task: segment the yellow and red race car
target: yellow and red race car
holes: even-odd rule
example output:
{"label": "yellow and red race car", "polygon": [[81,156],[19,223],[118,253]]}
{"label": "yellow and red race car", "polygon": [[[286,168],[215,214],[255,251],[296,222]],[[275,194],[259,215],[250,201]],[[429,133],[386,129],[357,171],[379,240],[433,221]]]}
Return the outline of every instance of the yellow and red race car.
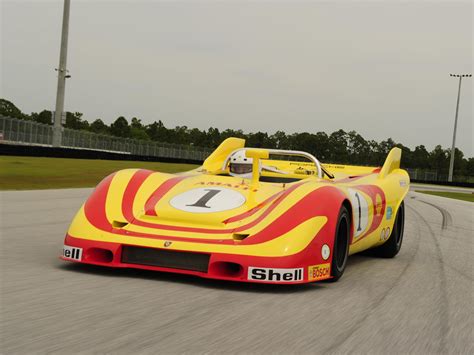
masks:
{"label": "yellow and red race car", "polygon": [[400,168],[401,149],[392,148],[382,168],[321,164],[312,154],[296,151],[246,148],[244,139],[228,138],[206,160],[200,168],[182,174],[170,174],[138,169],[123,170],[106,177],[97,187],[76,215],[65,238],[62,260],[121,268],[135,268],[195,275],[208,278],[237,281],[269,283],[304,283],[328,279],[335,281],[343,275],[349,255],[370,249],[371,254],[383,257],[394,257],[399,251],[402,243],[404,226],[404,207],[403,200],[409,189],[409,175]]}

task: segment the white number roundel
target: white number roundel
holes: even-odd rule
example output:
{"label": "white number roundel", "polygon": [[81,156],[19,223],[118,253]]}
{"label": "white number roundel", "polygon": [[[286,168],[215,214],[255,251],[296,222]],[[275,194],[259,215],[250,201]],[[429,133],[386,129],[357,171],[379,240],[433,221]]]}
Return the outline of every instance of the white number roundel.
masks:
{"label": "white number roundel", "polygon": [[369,205],[366,199],[362,194],[362,193],[356,190],[352,189],[348,189],[351,201],[353,213],[354,238],[356,238],[363,233],[367,227],[368,223],[369,215],[368,217],[369,211]]}
{"label": "white number roundel", "polygon": [[211,187],[207,188],[198,188],[187,191],[174,197],[170,201],[170,205],[179,210],[187,212],[200,213],[214,213],[234,209],[239,207],[245,203],[246,199],[242,194],[237,191],[225,188],[217,187]]}

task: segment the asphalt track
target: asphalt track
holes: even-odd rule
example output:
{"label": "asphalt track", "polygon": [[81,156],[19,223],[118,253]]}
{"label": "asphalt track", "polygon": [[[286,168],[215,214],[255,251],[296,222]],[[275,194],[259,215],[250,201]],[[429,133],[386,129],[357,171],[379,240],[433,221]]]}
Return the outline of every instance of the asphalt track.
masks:
{"label": "asphalt track", "polygon": [[1,240],[1,354],[55,353],[245,353],[277,353],[436,354],[473,354],[473,226],[474,204],[411,192],[406,199],[406,222],[405,237],[401,252],[396,258],[388,260],[361,256],[352,256],[344,276],[338,283],[322,283],[299,286],[272,286],[212,281],[193,277],[133,270],[117,270],[66,263],[59,260],[64,234],[73,215],[91,189],[14,192],[0,192]]}

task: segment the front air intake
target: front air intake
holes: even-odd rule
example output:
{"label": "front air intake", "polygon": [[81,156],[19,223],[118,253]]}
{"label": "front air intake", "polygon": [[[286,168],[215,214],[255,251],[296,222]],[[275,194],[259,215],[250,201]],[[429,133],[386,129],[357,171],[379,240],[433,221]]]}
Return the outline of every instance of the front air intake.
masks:
{"label": "front air intake", "polygon": [[159,249],[142,247],[130,246],[122,246],[122,255],[121,259],[122,263],[145,265],[152,266],[186,270],[197,271],[207,273],[210,256],[209,254],[185,252]]}

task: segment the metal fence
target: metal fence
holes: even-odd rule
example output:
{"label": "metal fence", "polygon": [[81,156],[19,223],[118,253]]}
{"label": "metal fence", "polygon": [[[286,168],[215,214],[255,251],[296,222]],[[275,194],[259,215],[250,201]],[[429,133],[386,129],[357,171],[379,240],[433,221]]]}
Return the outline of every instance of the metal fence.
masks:
{"label": "metal fence", "polygon": [[[62,138],[62,147],[96,150],[114,152],[125,154],[194,160],[203,161],[212,151],[206,148],[183,145],[177,145],[144,140],[121,138],[84,131],[75,130],[64,128]],[[50,125],[0,116],[0,141],[12,142],[22,144],[52,146],[53,127]]]}
{"label": "metal fence", "polygon": [[[210,149],[188,145],[177,145],[144,140],[129,139],[97,134],[91,132],[75,130],[63,128],[62,146],[71,148],[84,149],[113,152],[124,154],[193,160],[200,161],[204,161],[212,151]],[[0,116],[0,142],[3,141],[19,144],[52,146],[53,127],[50,125],[12,118]],[[407,169],[411,179],[421,181],[447,181],[447,173],[440,173],[436,171],[421,169]],[[460,176],[454,176],[454,181],[461,182],[472,182],[472,177]]]}
{"label": "metal fence", "polygon": [[[405,168],[409,175],[411,180],[423,181],[438,182],[448,182],[448,173],[441,173],[435,170]],[[473,176],[469,176],[453,175],[453,182],[466,183],[466,182],[471,183],[473,182]]]}
{"label": "metal fence", "polygon": [[438,181],[439,175],[437,171],[431,171],[427,170],[417,169],[406,168],[405,170],[407,171],[410,177],[410,179],[415,180],[436,181]]}

